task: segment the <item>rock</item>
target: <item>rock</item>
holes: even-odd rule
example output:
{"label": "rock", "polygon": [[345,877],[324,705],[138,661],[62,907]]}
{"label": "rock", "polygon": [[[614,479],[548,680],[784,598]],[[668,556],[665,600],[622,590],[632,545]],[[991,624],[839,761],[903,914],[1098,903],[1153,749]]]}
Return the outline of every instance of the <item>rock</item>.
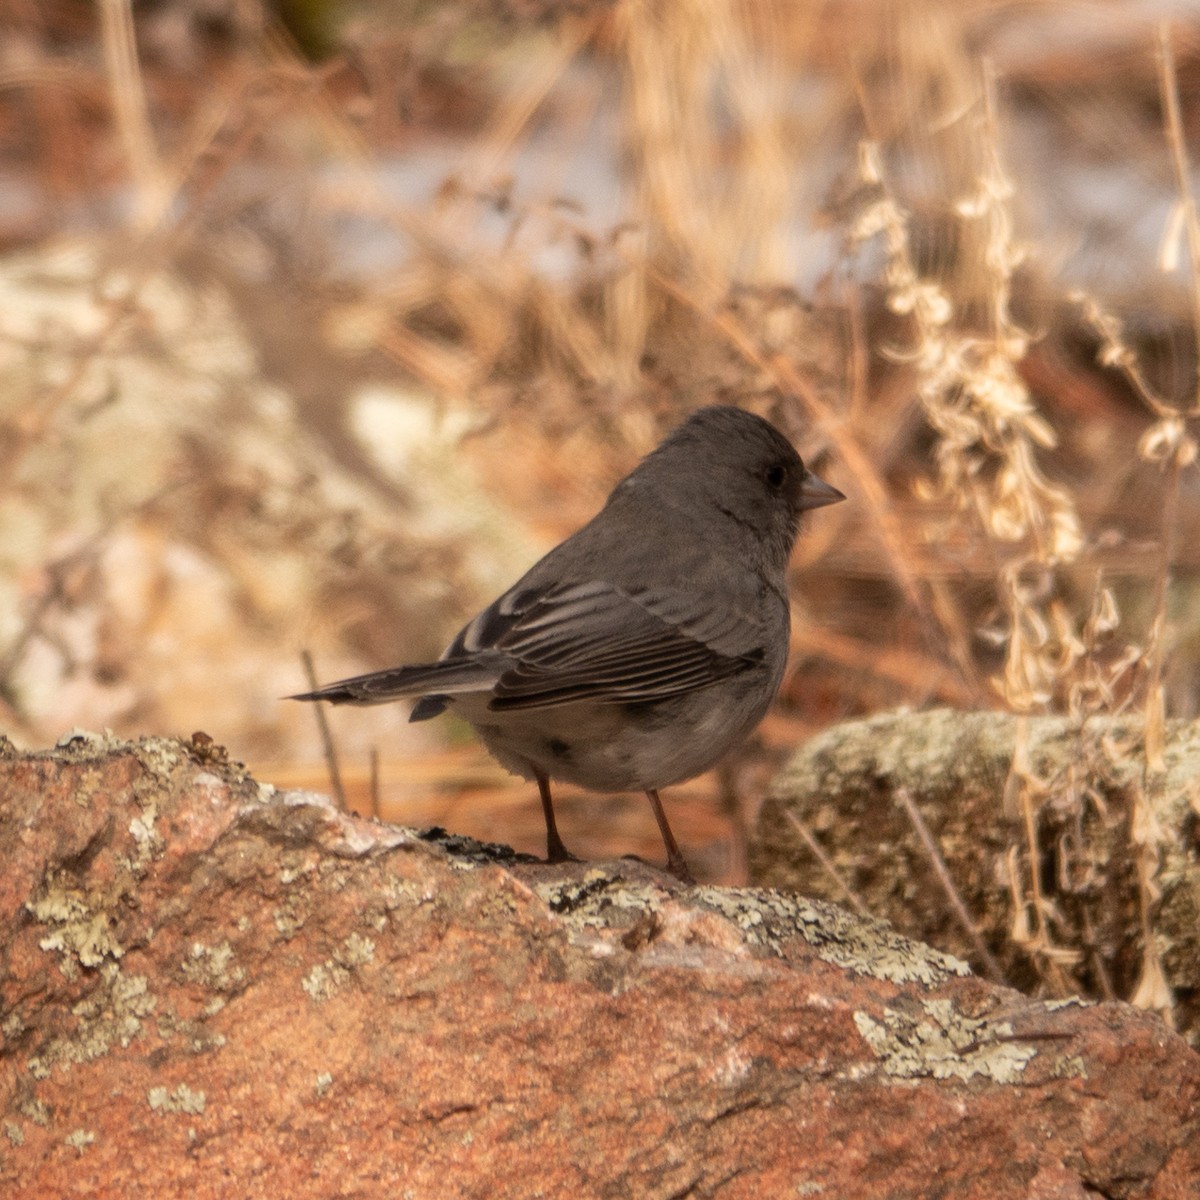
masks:
{"label": "rock", "polygon": [[634,860],[548,867],[499,847],[342,816],[321,797],[260,786],[207,739],[122,741],[78,734],[48,753],[20,754],[0,739],[0,914],[9,933],[0,956],[0,1193],[19,1195],[509,1197],[1020,1197],[1185,1197],[1200,1188],[1200,1058],[1154,1016],[1120,1004],[1042,1003],[971,976],[962,963],[830,905],[766,891],[687,887]]}
{"label": "rock", "polygon": [[[1200,723],[1168,722],[1159,787],[1146,787],[1144,735],[1138,720],[1095,717],[1082,726],[1063,718],[938,710],[884,715],[834,726],[805,744],[773,783],[752,836],[749,857],[753,882],[844,901],[845,893],[803,839],[802,825],[865,910],[910,935],[983,966],[976,944],[957,917],[907,805],[915,808],[942,856],[955,890],[1004,980],[1022,989],[1131,999],[1145,976],[1136,829],[1157,835],[1150,914],[1154,954],[1172,993],[1171,1016],[1193,1044],[1200,1042],[1200,806]],[[1038,898],[1033,897],[1029,828],[1036,831]],[[1013,771],[1020,738],[1025,768]]]}

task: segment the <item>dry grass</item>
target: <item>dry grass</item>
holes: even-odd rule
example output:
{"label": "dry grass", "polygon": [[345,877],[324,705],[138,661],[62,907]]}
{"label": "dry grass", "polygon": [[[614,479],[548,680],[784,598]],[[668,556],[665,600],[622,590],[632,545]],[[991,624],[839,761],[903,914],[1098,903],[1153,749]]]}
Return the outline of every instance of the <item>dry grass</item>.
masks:
{"label": "dry grass", "polygon": [[[94,24],[66,12],[13,10],[7,32],[26,57],[0,77],[0,148],[38,196],[91,208],[101,230],[84,238],[92,267],[70,285],[90,300],[85,318],[0,330],[5,378],[0,496],[47,518],[0,562],[12,615],[0,627],[0,694],[11,728],[35,741],[78,721],[135,729],[201,726],[260,761],[318,754],[309,725],[269,707],[308,644],[326,673],[431,650],[503,577],[505,563],[577,525],[617,475],[688,409],[720,399],[772,415],[852,501],[813,525],[797,556],[796,672],[734,788],[740,794],[808,730],[843,715],[933,699],[1075,715],[1085,768],[1068,780],[1037,780],[1017,755],[1008,788],[1026,836],[1010,853],[1014,930],[1051,990],[1068,991],[1085,948],[1065,937],[1040,888],[1039,809],[1051,798],[1082,806],[1105,754],[1085,736],[1090,716],[1140,708],[1148,731],[1144,782],[1129,833],[1138,854],[1144,971],[1134,1000],[1169,1013],[1171,1001],[1149,932],[1161,831],[1155,815],[1166,714],[1197,714],[1186,685],[1200,630],[1172,620],[1199,564],[1190,555],[1200,327],[1200,239],[1188,146],[1196,137],[1199,27],[1154,32],[1110,13],[1113,72],[1095,74],[1067,40],[1031,47],[1014,6],[934,3],[786,6],[759,0],[680,0],[537,6],[397,3],[311,36],[337,48],[314,62],[254,4],[231,6],[219,38],[178,11],[137,24],[127,0],[104,0]],[[1086,150],[1098,137],[1082,116],[1090,89],[1108,126],[1126,131],[1109,151],[1174,178],[1175,204],[1159,263],[1134,264],[1138,286],[1081,288],[1058,271],[1062,245],[1025,212],[1030,173],[1060,164],[1014,160],[1013,132],[1035,118],[1075,129]],[[441,421],[481,493],[504,496],[532,532],[481,561],[479,527],[440,523],[423,510],[407,473],[361,433],[363,388],[404,389]],[[164,401],[157,406],[171,468],[139,490],[67,468],[97,422],[122,409],[130,362],[168,363],[141,420],[153,423],[157,393],[223,388],[226,399],[196,423]],[[213,371],[214,347],[184,345],[190,320],[161,331],[163,288],[199,306],[217,294],[242,342],[224,348],[247,369]],[[44,206],[1,232],[25,254],[47,255],[69,232]],[[1168,366],[1192,378],[1186,402],[1169,393],[1140,297],[1168,295]],[[452,148],[423,199],[399,202],[385,175],[447,144]],[[340,730],[351,778],[398,722],[394,715]],[[708,839],[729,843],[749,806],[731,818],[715,779],[696,785]],[[513,818],[487,783],[471,803],[497,819],[472,831],[505,837]],[[349,274],[335,260],[347,244],[391,265]],[[210,627],[188,588],[199,571],[222,617]],[[581,205],[577,193],[613,173],[621,198]],[[121,554],[155,564],[131,596]],[[424,815],[459,820],[459,784]],[[223,678],[248,697],[234,715],[221,717]],[[736,879],[737,849],[713,852],[714,874]],[[1147,91],[1163,117],[1161,131],[1136,125]],[[494,544],[514,519],[503,510],[482,526]],[[640,808],[607,816],[654,833]],[[382,767],[384,811],[396,789],[391,758]]]}

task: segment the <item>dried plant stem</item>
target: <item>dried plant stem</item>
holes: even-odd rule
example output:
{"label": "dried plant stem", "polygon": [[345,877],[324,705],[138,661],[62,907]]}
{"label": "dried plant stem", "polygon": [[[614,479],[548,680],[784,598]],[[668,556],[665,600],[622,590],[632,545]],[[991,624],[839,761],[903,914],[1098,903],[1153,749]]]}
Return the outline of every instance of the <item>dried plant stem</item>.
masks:
{"label": "dried plant stem", "polygon": [[377,747],[372,745],[369,758],[370,782],[369,792],[370,796],[370,809],[372,817],[379,821],[382,817],[379,752]]}
{"label": "dried plant stem", "polygon": [[166,189],[154,142],[138,58],[130,0],[101,0],[100,9],[103,45],[116,125],[128,160],[135,201],[135,223],[143,233],[156,225],[165,210]]}
{"label": "dried plant stem", "polygon": [[[1160,93],[1164,116],[1165,133],[1176,181],[1177,201],[1183,216],[1183,227],[1189,251],[1193,326],[1196,347],[1200,347],[1200,221],[1198,217],[1196,201],[1191,189],[1191,169],[1180,110],[1178,82],[1170,23],[1164,20],[1158,28],[1159,68]],[[1200,408],[1200,375],[1196,381],[1196,406]]]}
{"label": "dried plant stem", "polygon": [[1026,251],[1015,239],[1010,200],[1014,188],[1001,163],[991,71],[985,66],[976,117],[982,151],[972,191],[955,205],[966,247],[974,247],[988,303],[987,330],[973,329],[942,281],[921,272],[913,252],[909,215],[887,186],[881,150],[869,141],[860,146],[860,177],[875,199],[864,208],[850,235],[853,246],[881,234],[886,257],[884,275],[889,308],[911,321],[911,345],[892,356],[912,364],[917,375],[916,392],[935,437],[935,478],[921,487],[921,494],[977,516],[979,528],[992,544],[1010,542],[1014,549],[997,569],[999,603],[1005,619],[1006,662],[998,687],[1014,711],[1026,711],[1049,704],[1062,688],[1073,659],[1065,614],[1054,606],[1053,572],[1077,556],[1083,541],[1071,495],[1045,478],[1038,465],[1038,452],[1055,446],[1054,432],[1038,412],[1017,368],[1030,339],[1010,316],[1012,278]]}
{"label": "dried plant stem", "polygon": [[555,26],[556,34],[551,50],[544,49],[521,75],[520,86],[504,105],[500,106],[481,140],[477,161],[467,167],[467,173],[487,182],[503,169],[517,151],[519,142],[554,89],[596,32],[598,17],[594,14],[567,17]]}
{"label": "dried plant stem", "polygon": [[[349,811],[340,771],[335,745],[323,705],[317,702],[312,707],[317,722],[335,802],[338,808],[344,812]],[[306,649],[301,652],[302,663],[309,689],[315,692],[320,687],[310,652]]]}
{"label": "dried plant stem", "polygon": [[[1161,468],[1164,478],[1158,559],[1144,664],[1142,776],[1132,798],[1129,835],[1137,871],[1142,954],[1141,976],[1131,1000],[1137,1006],[1156,1010],[1173,1022],[1174,998],[1164,972],[1153,931],[1153,916],[1160,894],[1158,882],[1162,842],[1167,835],[1159,819],[1165,783],[1166,712],[1163,678],[1169,641],[1168,614],[1172,578],[1177,552],[1182,471],[1195,463],[1200,450],[1188,424],[1200,416],[1200,374],[1194,382],[1194,398],[1188,407],[1172,404],[1156,393],[1140,368],[1136,354],[1126,340],[1120,322],[1089,296],[1078,294],[1085,317],[1100,336],[1099,362],[1121,371],[1154,418],[1137,445],[1138,457]],[[1190,184],[1190,167],[1179,102],[1176,66],[1169,25],[1163,22],[1158,31],[1158,77],[1166,145],[1169,151],[1177,190],[1176,213],[1187,245],[1192,316],[1196,342],[1200,346],[1200,220]],[[1174,255],[1163,253],[1163,268]]]}
{"label": "dried plant stem", "polygon": [[1026,949],[1033,953],[1051,985],[1059,995],[1075,991],[1056,959],[1064,955],[1075,957],[1074,953],[1054,946],[1046,920],[1046,901],[1042,892],[1040,878],[1042,861],[1035,808],[1031,794],[1030,780],[1024,778],[1020,785],[1020,805],[1024,826],[1029,867],[1030,902],[1034,911],[1035,932]]}
{"label": "dried plant stem", "polygon": [[[1142,943],[1142,973],[1131,1002],[1161,1012],[1168,1021],[1173,1021],[1174,997],[1165,976],[1153,931],[1153,915],[1160,893],[1157,881],[1164,831],[1158,818],[1165,781],[1165,704],[1163,676],[1168,638],[1167,619],[1171,581],[1176,557],[1182,468],[1196,461],[1196,440],[1187,432],[1186,419],[1200,415],[1200,377],[1190,411],[1182,412],[1145,388],[1141,395],[1158,419],[1138,447],[1143,458],[1160,463],[1165,473],[1159,565],[1156,573],[1148,647],[1144,708],[1144,749],[1142,781],[1133,799],[1130,828],[1138,874],[1138,893]],[[1158,50],[1159,82],[1165,136],[1175,176],[1178,206],[1189,253],[1192,312],[1196,343],[1200,347],[1200,223],[1190,185],[1190,169],[1178,100],[1178,82],[1169,24],[1159,25]],[[1121,346],[1121,362],[1132,356]]]}
{"label": "dried plant stem", "polygon": [[1116,1001],[1118,997],[1113,987],[1110,974],[1099,946],[1090,905],[1084,905],[1082,912],[1082,918],[1084,937],[1089,953],[1089,960],[1099,985],[1102,998],[1109,1002]]}
{"label": "dried plant stem", "polygon": [[785,810],[785,816],[804,842],[819,864],[847,900],[858,915],[869,919],[873,916],[866,905],[845,880],[832,860],[808,828],[793,812]]}
{"label": "dried plant stem", "polygon": [[44,566],[46,583],[32,605],[19,631],[0,658],[0,698],[12,703],[14,698],[13,676],[32,640],[42,633],[44,620],[62,596],[66,576],[73,570],[94,560],[98,547],[99,538],[94,538],[83,548]]}
{"label": "dried plant stem", "polygon": [[[792,153],[781,114],[787,111],[786,85],[774,52],[783,17],[774,5],[754,5],[760,36],[752,38],[739,0],[627,0],[615,8],[611,22],[625,61],[623,84],[630,152],[635,156],[641,218],[659,249],[665,249],[689,278],[689,285],[711,303],[726,294],[733,276],[752,279],[774,273],[794,179]],[[722,104],[719,118],[713,108],[712,97],[719,86]],[[746,177],[756,181],[753,189],[741,185]]]}
{"label": "dried plant stem", "polygon": [[942,854],[908,789],[901,787],[896,789],[896,795],[905,811],[932,866],[944,893],[959,924],[970,940],[989,978],[1002,984],[1007,982],[1002,969],[986,945],[958,890],[954,884]]}

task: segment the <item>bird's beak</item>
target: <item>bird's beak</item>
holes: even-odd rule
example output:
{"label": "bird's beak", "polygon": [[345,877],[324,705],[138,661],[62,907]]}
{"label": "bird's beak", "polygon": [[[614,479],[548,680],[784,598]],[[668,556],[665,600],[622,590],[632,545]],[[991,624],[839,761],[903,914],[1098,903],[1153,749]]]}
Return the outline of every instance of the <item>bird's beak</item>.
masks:
{"label": "bird's beak", "polygon": [[805,511],[833,504],[846,499],[845,495],[812,473],[807,473],[805,478],[800,488],[801,510]]}

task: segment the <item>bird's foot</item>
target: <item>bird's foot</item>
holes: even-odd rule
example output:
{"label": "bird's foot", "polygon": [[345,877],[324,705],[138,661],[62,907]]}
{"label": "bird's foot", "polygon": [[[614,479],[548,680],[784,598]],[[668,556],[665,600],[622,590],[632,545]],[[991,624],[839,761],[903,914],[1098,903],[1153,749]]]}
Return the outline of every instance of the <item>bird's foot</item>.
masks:
{"label": "bird's foot", "polygon": [[547,838],[547,856],[546,860],[548,864],[577,863],[584,861],[570,852],[560,838]]}
{"label": "bird's foot", "polygon": [[668,855],[666,870],[686,885],[692,886],[697,883],[681,853]]}

